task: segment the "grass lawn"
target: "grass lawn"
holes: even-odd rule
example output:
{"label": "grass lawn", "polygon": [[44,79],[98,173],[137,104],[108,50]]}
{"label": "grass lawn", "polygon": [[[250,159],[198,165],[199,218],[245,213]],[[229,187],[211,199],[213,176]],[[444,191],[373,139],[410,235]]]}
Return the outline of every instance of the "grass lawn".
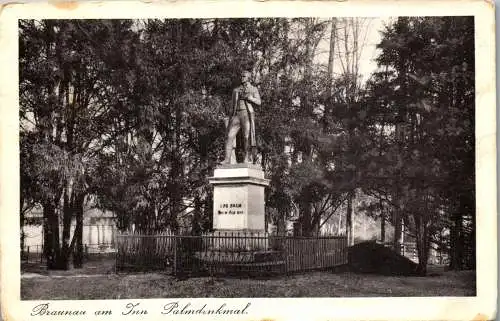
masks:
{"label": "grass lawn", "polygon": [[385,276],[371,274],[361,274],[349,272],[315,272],[265,279],[246,279],[201,277],[179,280],[169,275],[157,273],[114,275],[112,262],[102,262],[96,263],[88,262],[83,270],[43,273],[25,273],[21,281],[21,296],[22,300],[61,299],[110,299],[188,297],[369,297],[392,296],[475,296],[475,271],[444,271],[440,269],[431,270],[428,277],[417,277]]}

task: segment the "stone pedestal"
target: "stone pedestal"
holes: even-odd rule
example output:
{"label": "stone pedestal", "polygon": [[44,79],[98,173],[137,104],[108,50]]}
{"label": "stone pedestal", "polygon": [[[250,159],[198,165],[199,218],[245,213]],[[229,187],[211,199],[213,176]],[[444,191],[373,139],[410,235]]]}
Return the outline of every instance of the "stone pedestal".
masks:
{"label": "stone pedestal", "polygon": [[252,232],[265,232],[265,187],[269,185],[269,180],[265,179],[263,170],[258,165],[240,163],[242,164],[231,164],[218,166],[214,172],[214,176],[209,178],[209,182],[214,186],[213,207],[213,228],[217,231],[224,231],[235,232],[239,231]]}
{"label": "stone pedestal", "polygon": [[207,234],[205,246],[208,251],[198,252],[199,259],[210,264],[217,262],[218,266],[225,266],[227,273],[234,272],[243,273],[245,269],[254,270],[258,268],[254,264],[268,264],[270,260],[272,264],[280,254],[270,250],[268,236],[265,232],[265,187],[269,185],[269,180],[264,178],[264,173],[260,166],[242,163],[217,166],[212,177],[208,181],[214,186],[213,203],[213,224],[214,232]]}

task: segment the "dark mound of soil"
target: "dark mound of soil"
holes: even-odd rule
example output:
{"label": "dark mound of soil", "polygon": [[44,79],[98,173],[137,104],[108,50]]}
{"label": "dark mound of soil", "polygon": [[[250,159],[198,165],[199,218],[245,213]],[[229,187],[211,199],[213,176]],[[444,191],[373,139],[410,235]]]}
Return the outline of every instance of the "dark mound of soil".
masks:
{"label": "dark mound of soil", "polygon": [[348,263],[351,270],[355,272],[368,273],[372,273],[384,275],[413,276],[417,275],[417,264],[405,257],[393,251],[393,250],[375,242],[363,242],[354,245],[348,249]]}

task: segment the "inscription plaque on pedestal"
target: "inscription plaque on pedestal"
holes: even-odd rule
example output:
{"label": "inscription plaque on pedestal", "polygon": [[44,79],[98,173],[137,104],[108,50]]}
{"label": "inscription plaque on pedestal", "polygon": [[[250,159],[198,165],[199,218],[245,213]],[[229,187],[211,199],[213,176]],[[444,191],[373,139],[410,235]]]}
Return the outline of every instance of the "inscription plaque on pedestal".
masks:
{"label": "inscription plaque on pedestal", "polygon": [[240,164],[228,164],[217,167],[214,172],[214,176],[208,179],[214,187],[213,227],[215,230],[250,231],[259,231],[263,232],[265,229],[265,197],[264,193],[265,187],[269,185],[269,180],[264,178],[264,173],[259,166],[251,164],[242,163]]}

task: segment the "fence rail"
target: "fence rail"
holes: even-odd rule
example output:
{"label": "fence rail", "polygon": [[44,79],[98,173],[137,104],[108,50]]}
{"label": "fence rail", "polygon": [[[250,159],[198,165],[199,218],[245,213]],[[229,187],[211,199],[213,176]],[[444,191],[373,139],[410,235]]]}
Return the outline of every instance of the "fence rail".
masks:
{"label": "fence rail", "polygon": [[226,275],[278,274],[298,272],[317,269],[328,269],[347,264],[347,240],[345,236],[298,237],[284,236],[275,236],[262,233],[229,233],[220,232],[199,236],[188,236],[168,234],[149,235],[135,234],[125,234],[117,235],[116,240],[117,251],[116,258],[116,271],[162,271],[175,274],[217,274],[222,273]]}

